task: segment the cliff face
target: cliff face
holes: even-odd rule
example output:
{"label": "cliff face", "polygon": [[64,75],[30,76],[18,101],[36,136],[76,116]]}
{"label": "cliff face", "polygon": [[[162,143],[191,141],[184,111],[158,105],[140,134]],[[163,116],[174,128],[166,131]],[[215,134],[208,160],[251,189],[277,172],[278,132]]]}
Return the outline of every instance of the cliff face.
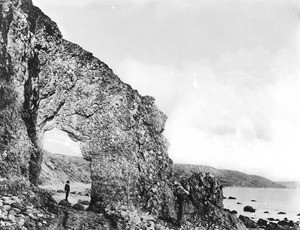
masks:
{"label": "cliff face", "polygon": [[[3,20],[2,35],[6,40],[3,45],[3,56],[3,60],[11,63],[4,63],[8,73],[5,85],[13,89],[16,95],[14,102],[17,106],[10,104],[18,116],[18,120],[11,118],[10,122],[6,122],[22,128],[16,128],[16,132],[22,129],[23,133],[15,133],[15,140],[25,139],[28,143],[27,150],[11,143],[6,145],[22,156],[26,153],[32,159],[24,159],[29,165],[14,164],[22,168],[13,173],[17,176],[24,171],[24,176],[28,175],[31,182],[36,184],[39,173],[42,156],[41,145],[44,131],[55,127],[68,133],[73,140],[81,142],[81,148],[84,156],[91,161],[93,200],[99,202],[123,201],[123,197],[128,197],[128,193],[132,194],[130,199],[139,199],[138,195],[141,191],[140,182],[144,183],[144,187],[154,186],[156,182],[165,180],[171,176],[171,163],[166,153],[166,142],[161,134],[167,117],[155,107],[153,97],[142,97],[128,85],[123,83],[106,65],[78,46],[62,39],[56,24],[30,3],[17,1],[14,5],[6,2],[9,7],[8,15],[3,15]],[[96,194],[110,194],[107,198]],[[112,190],[116,191],[115,196],[107,191]],[[7,155],[11,156],[11,150],[7,150]]]}
{"label": "cliff face", "polygon": [[27,112],[29,108],[28,99],[28,95],[24,92],[29,90],[28,79],[33,74],[29,65],[33,57],[29,39],[30,35],[27,21],[25,15],[16,10],[20,4],[7,1],[1,1],[0,28],[0,99],[0,155],[1,159],[0,164],[0,177],[14,178],[23,176],[28,178],[29,172],[30,157],[34,158],[38,151],[38,147],[34,145],[33,137],[29,135],[30,131],[30,125],[25,122],[29,120],[29,113]]}
{"label": "cliff face", "polygon": [[27,179],[33,184],[37,185],[43,156],[42,143],[44,132],[55,127],[68,133],[73,140],[80,142],[83,156],[91,162],[92,189],[90,210],[107,213],[118,207],[133,207],[159,217],[172,223],[178,223],[187,218],[193,218],[200,215],[204,225],[206,220],[204,216],[211,210],[218,210],[220,223],[226,229],[236,229],[237,225],[222,224],[227,217],[222,218],[222,190],[214,179],[204,179],[202,174],[176,185],[172,173],[172,163],[167,154],[167,142],[162,134],[167,117],[155,107],[153,97],[143,97],[117,77],[108,66],[77,45],[63,39],[57,25],[28,0],[1,0],[0,5],[0,94],[1,98],[0,105],[0,176],[4,178]]}

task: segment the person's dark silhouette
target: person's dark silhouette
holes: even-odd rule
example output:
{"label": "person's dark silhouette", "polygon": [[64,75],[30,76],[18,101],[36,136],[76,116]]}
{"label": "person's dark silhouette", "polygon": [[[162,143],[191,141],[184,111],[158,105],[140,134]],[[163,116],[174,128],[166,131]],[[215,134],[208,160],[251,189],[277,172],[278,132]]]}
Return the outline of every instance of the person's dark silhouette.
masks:
{"label": "person's dark silhouette", "polygon": [[70,190],[70,184],[69,186],[70,181],[67,181],[64,190],[65,188],[66,195],[65,200],[68,201],[68,198]]}

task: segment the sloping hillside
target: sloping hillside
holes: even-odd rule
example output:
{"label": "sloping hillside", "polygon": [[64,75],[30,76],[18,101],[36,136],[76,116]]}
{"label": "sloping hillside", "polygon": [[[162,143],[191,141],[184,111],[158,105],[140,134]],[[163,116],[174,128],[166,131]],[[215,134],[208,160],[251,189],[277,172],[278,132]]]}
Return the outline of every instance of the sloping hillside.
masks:
{"label": "sloping hillside", "polygon": [[65,183],[68,180],[75,182],[91,183],[90,174],[90,169],[89,162],[84,159],[84,158],[51,153],[45,151],[43,160],[42,165],[42,169],[41,174],[39,180],[39,184],[44,185],[61,183]]}
{"label": "sloping hillside", "polygon": [[[90,171],[89,162],[83,158],[79,157],[64,155],[45,152],[44,159],[42,165],[42,170],[40,178],[40,184],[44,185],[62,183],[64,183],[68,180],[75,182],[91,183],[90,175]],[[255,175],[251,175],[243,173],[238,171],[226,170],[222,170],[207,166],[199,165],[178,164],[174,164],[174,174],[176,178],[189,177],[194,173],[203,172],[209,172],[219,180],[224,187],[234,186],[247,187],[273,187],[275,188],[286,187],[283,182],[277,183],[263,177]]]}
{"label": "sloping hillside", "polygon": [[294,189],[300,188],[300,182],[294,181],[277,181],[275,182],[287,188]]}
{"label": "sloping hillside", "polygon": [[251,175],[236,171],[228,170],[220,170],[212,167],[204,166],[200,165],[200,166],[184,164],[174,164],[174,173],[175,177],[179,178],[184,177],[188,177],[194,173],[199,172],[209,172],[219,180],[224,187],[236,186],[245,187],[265,187],[282,188],[285,187],[281,184],[276,183],[270,180],[260,176],[255,175]]}

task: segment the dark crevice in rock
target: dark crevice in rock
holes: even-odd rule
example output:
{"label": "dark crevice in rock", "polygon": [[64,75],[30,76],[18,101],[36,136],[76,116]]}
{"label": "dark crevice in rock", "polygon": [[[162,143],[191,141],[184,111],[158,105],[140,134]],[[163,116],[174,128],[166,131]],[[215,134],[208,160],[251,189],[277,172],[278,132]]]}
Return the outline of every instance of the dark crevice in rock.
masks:
{"label": "dark crevice in rock", "polygon": [[39,104],[39,99],[38,76],[40,71],[39,66],[39,60],[36,52],[33,57],[28,60],[28,78],[24,85],[24,95],[23,112],[22,117],[24,121],[27,128],[27,132],[30,139],[34,147],[31,153],[29,165],[29,179],[33,184],[38,185],[38,179],[40,172],[41,168],[42,156],[42,151],[38,143],[36,130],[36,126],[37,112]]}
{"label": "dark crevice in rock", "polygon": [[113,214],[109,214],[105,212],[103,212],[104,217],[107,219],[110,225],[113,229],[118,229],[118,222],[120,218],[121,217],[117,217],[119,216]]}
{"label": "dark crevice in rock", "polygon": [[39,91],[38,87],[35,87],[34,84],[36,84],[38,80],[39,68],[39,62],[37,54],[35,54],[33,58],[28,61],[28,78],[25,83],[24,86],[24,93],[23,116],[23,120],[24,120],[27,127],[27,131],[32,143],[37,144],[36,125],[37,112],[39,100]]}
{"label": "dark crevice in rock", "polygon": [[185,199],[184,197],[180,196],[178,196],[177,199],[177,204],[178,208],[177,215],[177,223],[181,224],[183,217],[183,207]]}
{"label": "dark crevice in rock", "polygon": [[61,223],[64,228],[68,227],[66,225],[67,219],[68,221],[69,214],[66,210],[64,213],[64,215],[62,221],[62,223]]}

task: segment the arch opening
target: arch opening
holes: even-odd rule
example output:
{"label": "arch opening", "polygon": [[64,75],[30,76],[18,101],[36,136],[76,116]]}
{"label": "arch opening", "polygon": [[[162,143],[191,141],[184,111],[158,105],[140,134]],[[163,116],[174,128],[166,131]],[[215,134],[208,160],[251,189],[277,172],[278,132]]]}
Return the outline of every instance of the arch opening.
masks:
{"label": "arch opening", "polygon": [[41,168],[41,173],[39,179],[39,186],[48,190],[50,190],[54,193],[53,197],[58,203],[65,198],[64,188],[66,181],[70,181],[70,193],[68,199],[69,202],[73,205],[79,202],[86,208],[88,207],[90,201],[91,191],[91,177],[90,162],[84,158],[80,149],[81,142],[70,137],[68,133],[54,127],[50,130],[45,131],[42,139],[43,157]]}
{"label": "arch opening", "polygon": [[54,128],[44,133],[43,144],[43,149],[49,152],[64,155],[82,157],[82,154],[80,148],[80,142],[72,140],[67,133],[56,128]]}

